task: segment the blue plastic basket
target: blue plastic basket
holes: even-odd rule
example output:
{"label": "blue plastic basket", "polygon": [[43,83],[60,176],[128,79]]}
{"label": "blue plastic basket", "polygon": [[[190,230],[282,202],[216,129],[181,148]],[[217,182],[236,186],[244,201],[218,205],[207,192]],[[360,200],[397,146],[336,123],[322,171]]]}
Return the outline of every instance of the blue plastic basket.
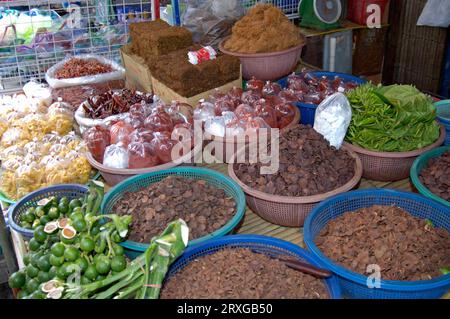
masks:
{"label": "blue plastic basket", "polygon": [[[315,113],[318,106],[317,104],[311,104],[298,102],[296,105],[300,110],[301,114],[301,123],[305,125],[309,125],[314,126]],[[345,81],[343,82],[354,82],[360,85],[366,83],[366,80],[352,75],[342,73],[315,71],[313,72],[308,72],[312,75],[319,78],[324,76],[330,79],[334,79],[337,75]],[[277,81],[283,88],[287,88],[287,76]]]}
{"label": "blue plastic basket", "polygon": [[444,144],[446,145],[450,145],[450,100],[444,100],[442,101],[436,102],[435,104],[437,111],[437,118],[440,123],[445,127],[446,133],[446,138]]}
{"label": "blue plastic basket", "polygon": [[24,228],[19,225],[19,219],[21,214],[25,212],[28,208],[37,206],[37,202],[43,199],[53,196],[60,198],[65,196],[70,199],[81,198],[88,192],[88,187],[83,185],[75,184],[62,184],[64,185],[59,185],[47,187],[37,190],[25,196],[9,208],[8,215],[8,222],[12,229],[21,234],[27,238],[33,237],[34,230]]}
{"label": "blue plastic basket", "polygon": [[450,290],[450,274],[426,281],[404,281],[382,280],[380,288],[367,288],[367,277],[342,267],[324,255],[313,242],[315,238],[330,220],[334,219],[346,212],[355,211],[361,208],[377,205],[395,205],[407,211],[412,215],[424,219],[431,220],[436,227],[445,228],[448,232],[450,228],[450,209],[447,207],[422,196],[411,193],[382,189],[371,189],[350,192],[333,197],[315,207],[307,218],[304,227],[304,240],[307,247],[324,265],[338,276],[344,297],[363,299],[424,299],[439,298]]}
{"label": "blue plastic basket", "polygon": [[[231,232],[239,223],[244,215],[246,206],[244,193],[237,183],[228,177],[213,170],[203,168],[191,167],[180,167],[171,169],[153,172],[132,177],[118,184],[108,192],[102,203],[101,210],[103,214],[107,214],[114,213],[113,208],[116,202],[121,199],[124,193],[137,191],[151,184],[158,182],[171,175],[177,175],[192,179],[199,179],[204,180],[211,185],[224,190],[227,195],[233,197],[236,203],[236,212],[232,219],[221,228],[208,235],[190,241],[188,245],[194,245],[213,238],[221,237]],[[132,241],[126,241],[120,244],[125,248],[126,255],[133,259],[140,255],[148,248],[148,244],[139,243]]]}
{"label": "blue plastic basket", "polygon": [[[255,252],[266,254],[270,256],[290,256],[307,262],[319,268],[325,267],[311,254],[298,246],[280,239],[257,235],[232,235],[221,238],[209,240],[199,244],[188,247],[185,251],[170,268],[167,278],[168,279],[197,258],[214,253],[225,248],[248,248]],[[331,299],[341,299],[341,291],[337,277],[333,275],[325,281]]]}

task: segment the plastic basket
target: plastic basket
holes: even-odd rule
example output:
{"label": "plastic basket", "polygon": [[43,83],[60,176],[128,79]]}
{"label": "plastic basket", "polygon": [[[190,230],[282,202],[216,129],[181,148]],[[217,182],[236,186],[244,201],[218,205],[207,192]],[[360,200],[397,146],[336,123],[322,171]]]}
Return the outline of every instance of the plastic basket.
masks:
{"label": "plastic basket", "polygon": [[361,159],[363,166],[363,177],[372,180],[386,182],[392,182],[408,178],[410,174],[410,170],[416,158],[420,155],[426,152],[442,145],[445,139],[445,128],[441,126],[441,131],[440,136],[436,142],[424,148],[418,150],[407,152],[380,152],[367,150],[361,147],[345,142],[344,145],[358,154]]}
{"label": "plastic basket", "polygon": [[304,242],[313,255],[319,259],[322,264],[338,276],[344,297],[367,299],[367,298],[382,299],[409,299],[438,298],[444,295],[450,288],[450,274],[426,281],[405,281],[381,280],[381,288],[367,288],[367,277],[342,267],[324,255],[314,243],[315,238],[329,221],[334,219],[346,212],[355,211],[361,208],[377,205],[395,205],[407,211],[412,215],[420,218],[430,220],[438,227],[450,230],[450,209],[429,199],[416,194],[384,189],[368,189],[355,191],[333,197],[315,207],[305,222],[304,231]]}
{"label": "plastic basket", "polygon": [[[355,159],[355,173],[352,179],[340,187],[327,193],[310,196],[294,197],[274,195],[268,194],[254,189],[241,182],[235,173],[233,162],[235,162],[234,157],[228,167],[228,173],[231,178],[238,183],[240,187],[245,191],[247,203],[251,210],[267,221],[274,224],[290,227],[302,227],[306,217],[315,205],[329,197],[345,192],[349,191],[355,187],[360,181],[362,174],[362,164],[357,154],[344,147],[342,149],[348,152],[350,156]],[[240,152],[244,152],[243,148]]]}
{"label": "plastic basket", "polygon": [[[209,239],[223,236],[231,232],[239,223],[244,215],[246,206],[244,193],[234,181],[227,177],[213,170],[203,168],[185,167],[181,167],[168,170],[148,173],[130,178],[118,184],[108,192],[102,203],[101,209],[103,214],[114,213],[113,208],[116,202],[121,199],[124,193],[137,191],[151,184],[158,182],[171,175],[176,175],[198,180],[199,179],[204,180],[209,184],[213,186],[224,190],[227,195],[233,197],[236,203],[236,212],[232,219],[221,228],[208,235],[190,241],[189,245],[197,244]],[[149,245],[130,241],[126,241],[120,244],[125,248],[127,255],[131,258],[135,258],[146,250]]]}
{"label": "plastic basket", "polygon": [[[266,254],[270,256],[290,256],[307,262],[315,266],[323,268],[323,265],[308,252],[298,246],[280,239],[257,235],[233,235],[217,239],[209,240],[200,244],[189,247],[185,251],[170,268],[167,279],[174,275],[196,259],[200,257],[214,253],[225,248],[248,248],[255,252]],[[341,299],[341,290],[335,275],[325,280],[330,298],[337,299]]]}
{"label": "plastic basket", "polygon": [[445,127],[446,133],[445,145],[450,145],[450,100],[444,100],[442,101],[436,102],[435,104],[437,111],[437,118],[440,123]]}
{"label": "plastic basket", "polygon": [[[296,105],[300,110],[301,114],[301,124],[309,125],[314,126],[315,113],[318,106],[317,104],[312,104],[297,102]],[[366,83],[367,81],[361,78],[351,75],[342,73],[328,72],[323,72],[315,71],[313,72],[308,72],[312,75],[319,78],[324,76],[330,79],[332,79],[337,76],[343,79],[344,82],[354,82],[360,85]],[[285,77],[277,81],[283,88],[287,88],[287,77]]]}
{"label": "plastic basket", "polygon": [[420,193],[426,197],[430,198],[450,208],[450,202],[447,201],[431,192],[425,185],[423,185],[419,178],[421,171],[427,166],[430,159],[435,158],[440,156],[447,151],[450,151],[450,146],[444,146],[446,147],[441,147],[427,152],[423,154],[415,160],[412,167],[411,166],[410,177],[412,182],[415,187]]}
{"label": "plastic basket", "polygon": [[33,237],[34,230],[24,228],[19,225],[19,219],[21,214],[25,212],[28,208],[37,206],[37,202],[48,197],[53,196],[60,198],[65,196],[71,199],[83,197],[88,191],[88,187],[83,185],[75,184],[62,184],[64,185],[59,185],[47,187],[37,190],[25,196],[8,209],[8,222],[12,229],[21,234],[27,238]]}

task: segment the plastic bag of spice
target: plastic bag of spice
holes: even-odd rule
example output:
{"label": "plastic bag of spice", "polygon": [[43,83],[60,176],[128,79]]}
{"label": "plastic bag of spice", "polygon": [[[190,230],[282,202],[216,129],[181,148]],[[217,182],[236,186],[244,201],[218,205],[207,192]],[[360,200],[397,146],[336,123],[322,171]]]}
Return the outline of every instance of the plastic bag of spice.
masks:
{"label": "plastic bag of spice", "polygon": [[113,61],[97,55],[89,54],[85,54],[81,55],[77,55],[75,59],[89,61],[95,60],[99,64],[97,72],[103,71],[101,65],[112,71],[104,73],[99,73],[94,75],[76,76],[68,78],[58,78],[58,75],[62,68],[71,75],[83,72],[82,66],[75,64],[75,62],[71,63],[74,58],[72,57],[68,57],[49,68],[46,73],[45,78],[51,88],[59,88],[82,85],[105,82],[124,79],[125,73],[125,69],[117,63]]}
{"label": "plastic bag of spice", "polygon": [[94,159],[100,162],[102,161],[104,156],[105,150],[110,144],[110,134],[108,129],[104,127],[100,126],[96,126],[91,128],[84,133],[83,137],[87,145],[88,149],[92,155]]}
{"label": "plastic bag of spice", "polygon": [[171,134],[168,132],[156,132],[155,131],[153,140],[150,143],[156,152],[158,157],[162,163],[167,163],[172,161],[172,151],[173,147],[178,143],[175,141],[171,140]]}
{"label": "plastic bag of spice", "polygon": [[134,169],[147,168],[155,166],[159,164],[159,159],[154,148],[151,143],[133,142],[128,145],[129,167],[130,169]]}
{"label": "plastic bag of spice", "polygon": [[346,135],[352,116],[352,112],[350,104],[346,96],[341,93],[335,93],[324,100],[317,108],[315,117],[314,128],[317,132],[323,135],[325,139],[329,141],[331,145],[338,149],[340,148]]}
{"label": "plastic bag of spice", "polygon": [[129,164],[129,158],[127,150],[122,143],[117,143],[119,144],[114,144],[107,147],[105,151],[103,161],[103,165],[113,168],[122,169],[127,169]]}

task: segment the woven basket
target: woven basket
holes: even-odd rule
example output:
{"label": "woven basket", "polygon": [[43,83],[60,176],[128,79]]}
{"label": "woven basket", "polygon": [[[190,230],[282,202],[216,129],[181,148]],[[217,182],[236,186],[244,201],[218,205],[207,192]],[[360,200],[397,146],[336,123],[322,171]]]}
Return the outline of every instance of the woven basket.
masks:
{"label": "woven basket", "polygon": [[434,143],[424,148],[418,150],[407,152],[379,152],[367,150],[355,145],[345,142],[344,144],[348,149],[357,153],[361,159],[363,166],[363,177],[372,180],[386,182],[392,182],[408,178],[410,174],[410,170],[416,158],[426,152],[442,145],[446,135],[444,126],[441,126],[441,133],[439,139]]}
{"label": "woven basket", "polygon": [[[221,156],[216,157],[217,160],[224,163],[230,163],[232,158],[237,151],[242,147],[248,145],[248,140],[244,141],[243,138],[238,136],[225,138],[218,136],[211,136],[211,142],[205,140],[205,146],[209,144],[214,143],[214,150],[222,148],[222,153],[224,158],[220,158]],[[291,128],[300,123],[300,111],[296,106],[291,106],[295,113],[294,117],[291,123],[282,129],[281,128],[281,133]],[[270,134],[265,134],[268,135],[268,139],[270,138]],[[207,138],[209,137],[206,135],[204,136]]]}
{"label": "woven basket", "polygon": [[315,205],[324,200],[335,195],[346,192],[354,188],[359,182],[361,178],[363,169],[361,161],[356,153],[343,146],[342,149],[348,152],[350,156],[354,158],[356,162],[355,167],[355,174],[352,179],[342,186],[332,191],[326,193],[311,196],[295,197],[281,196],[268,194],[251,188],[239,180],[234,171],[233,163],[229,163],[228,170],[229,176],[239,184],[246,194],[246,201],[251,210],[267,221],[278,225],[292,227],[299,227],[303,226],[305,219]]}
{"label": "woven basket", "polygon": [[193,166],[193,160],[196,154],[201,151],[201,145],[199,146],[195,146],[193,150],[189,153],[179,159],[178,161],[174,161],[160,165],[148,168],[138,169],[117,169],[105,166],[94,159],[90,153],[87,153],[87,158],[90,164],[99,171],[102,176],[106,182],[109,186],[113,186],[133,176],[138,175],[170,169],[179,166],[183,166],[186,162],[188,166]]}

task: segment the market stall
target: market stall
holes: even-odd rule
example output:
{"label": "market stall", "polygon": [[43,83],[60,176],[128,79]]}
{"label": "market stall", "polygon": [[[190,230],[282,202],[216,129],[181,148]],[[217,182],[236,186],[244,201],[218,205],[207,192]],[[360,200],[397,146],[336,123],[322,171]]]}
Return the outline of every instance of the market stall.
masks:
{"label": "market stall", "polygon": [[[299,60],[307,41],[298,28],[277,6],[263,3],[250,8],[231,0],[232,9],[209,0],[206,7],[194,1],[186,6],[186,23],[179,27],[160,20],[136,22],[129,25],[130,41],[120,48],[122,64],[95,54],[75,54],[49,67],[43,83],[29,81],[19,93],[1,96],[0,104],[1,205],[11,236],[19,270],[9,275],[9,285],[18,299],[97,299],[274,298],[336,299],[341,298],[440,298],[450,291],[450,169],[447,112],[450,103],[436,101],[410,84],[378,85],[354,75],[313,69]],[[207,31],[192,22],[197,18],[212,22]],[[374,271],[380,273],[373,288],[366,283]]]}

